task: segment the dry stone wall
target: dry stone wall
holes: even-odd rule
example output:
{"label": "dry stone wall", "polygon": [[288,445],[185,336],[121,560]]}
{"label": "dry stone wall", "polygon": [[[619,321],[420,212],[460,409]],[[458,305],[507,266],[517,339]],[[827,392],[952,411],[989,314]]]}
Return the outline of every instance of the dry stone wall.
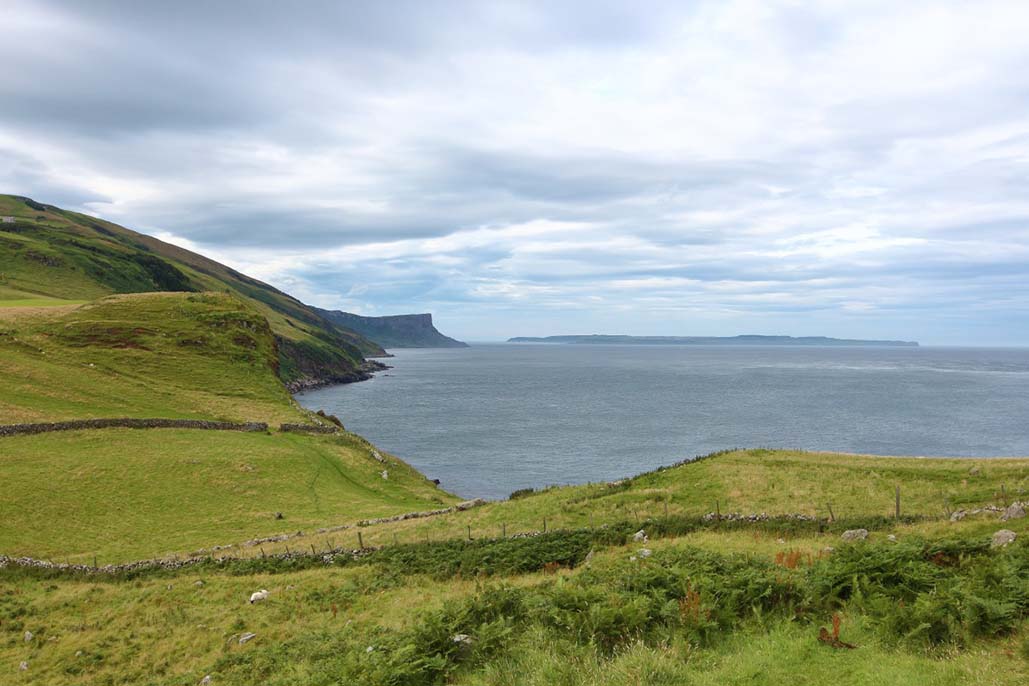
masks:
{"label": "dry stone wall", "polygon": [[121,428],[147,429],[152,428],[171,428],[209,430],[225,430],[251,432],[263,432],[268,430],[268,424],[259,422],[236,423],[201,420],[147,418],[103,418],[99,419],[73,420],[60,422],[0,425],[0,437],[37,434],[59,431],[90,429]]}

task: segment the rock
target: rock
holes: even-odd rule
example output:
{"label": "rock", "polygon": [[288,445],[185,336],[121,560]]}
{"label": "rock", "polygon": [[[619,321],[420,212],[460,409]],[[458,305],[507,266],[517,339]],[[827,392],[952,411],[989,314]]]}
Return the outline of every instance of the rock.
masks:
{"label": "rock", "polygon": [[981,474],[981,470],[979,466],[974,466],[968,472],[970,476],[978,476]]}
{"label": "rock", "polygon": [[388,474],[388,470],[384,470],[381,472],[381,476],[384,480],[388,480],[389,476]]}
{"label": "rock", "polygon": [[777,543],[781,545],[785,544],[785,540],[782,538],[778,538],[777,541]]}
{"label": "rock", "polygon": [[868,535],[867,529],[859,529],[847,530],[842,534],[841,539],[845,541],[858,541],[867,539]]}
{"label": "rock", "polygon": [[467,510],[487,504],[485,500],[481,498],[476,498],[471,500],[460,502],[454,506],[456,510],[462,511]]}
{"label": "rock", "polygon": [[366,653],[372,653],[374,650],[374,646],[368,646],[366,649]]}
{"label": "rock", "polygon": [[238,644],[242,645],[250,641],[256,637],[256,633],[248,632],[242,635],[238,640]]}
{"label": "rock", "polygon": [[1004,547],[1013,542],[1016,538],[1015,532],[1005,529],[1001,529],[994,533],[991,540],[991,547]]}
{"label": "rock", "polygon": [[85,653],[81,650],[77,650],[75,654],[75,657],[80,657]]}
{"label": "rock", "polygon": [[966,510],[957,510],[952,513],[950,517],[950,521],[955,522],[964,519],[967,514]]}
{"label": "rock", "polygon": [[638,552],[638,557],[642,559],[649,558],[652,554],[652,550],[645,548],[641,548]]}
{"label": "rock", "polygon": [[19,670],[22,671],[27,671],[28,669],[28,662],[26,661],[22,661],[19,666]]}
{"label": "rock", "polygon": [[887,538],[888,541],[894,542],[898,539],[897,538],[894,534],[890,534]]}
{"label": "rock", "polygon": [[203,677],[199,682],[199,686],[209,686],[212,682],[212,677],[208,674]]}
{"label": "rock", "polygon": [[284,519],[284,515],[280,512],[276,512],[274,516],[275,520],[282,520]]}
{"label": "rock", "polygon": [[633,536],[633,542],[648,542],[648,537],[644,530],[640,529],[642,530],[637,531]]}
{"label": "rock", "polygon": [[461,633],[453,635],[452,640],[454,643],[470,645],[474,641],[469,635]]}
{"label": "rock", "polygon": [[591,548],[587,555],[585,557],[583,561],[583,564],[588,565],[590,564],[594,556],[594,550]]}
{"label": "rock", "polygon": [[827,547],[823,548],[823,552],[828,553],[830,553],[834,552],[834,548],[830,546],[825,546]]}
{"label": "rock", "polygon": [[203,587],[206,583],[202,580],[196,580],[198,581],[194,582],[194,586],[199,587]]}
{"label": "rock", "polygon": [[27,643],[32,641],[34,636],[32,632],[30,631],[25,631],[24,636],[24,641]]}
{"label": "rock", "polygon": [[1027,515],[1022,504],[1016,502],[1007,507],[1004,512],[1000,517],[1001,521],[1005,521],[1013,519],[1023,518]]}
{"label": "rock", "polygon": [[257,602],[263,601],[267,599],[270,593],[265,589],[260,590],[260,591],[252,593],[249,599],[249,603],[253,604]]}

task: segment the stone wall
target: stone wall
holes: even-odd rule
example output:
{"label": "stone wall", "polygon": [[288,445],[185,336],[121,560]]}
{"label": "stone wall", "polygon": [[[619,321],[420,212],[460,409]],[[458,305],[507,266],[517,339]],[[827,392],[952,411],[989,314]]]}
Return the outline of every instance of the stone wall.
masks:
{"label": "stone wall", "polygon": [[343,432],[340,427],[311,424],[294,424],[289,423],[280,425],[279,430],[282,432],[300,433],[317,434],[331,434]]}
{"label": "stone wall", "polygon": [[0,437],[8,436],[37,434],[50,432],[89,429],[122,428],[146,429],[153,428],[170,428],[212,430],[226,430],[250,432],[263,432],[269,430],[266,423],[254,422],[240,423],[185,419],[137,418],[103,418],[99,419],[74,420],[59,422],[6,425],[0,425]]}

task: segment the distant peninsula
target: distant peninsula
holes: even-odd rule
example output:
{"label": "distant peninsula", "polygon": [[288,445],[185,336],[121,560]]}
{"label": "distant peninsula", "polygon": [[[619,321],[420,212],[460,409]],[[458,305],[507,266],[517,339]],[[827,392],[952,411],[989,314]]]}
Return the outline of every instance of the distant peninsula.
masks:
{"label": "distant peninsula", "polygon": [[511,343],[589,344],[684,345],[732,345],[813,346],[870,346],[893,347],[919,347],[917,341],[841,339],[821,336],[798,337],[775,335],[741,335],[729,337],[697,336],[644,336],[591,334],[593,335],[562,335],[542,337],[515,337],[507,340]]}
{"label": "distant peninsula", "polygon": [[444,335],[433,326],[432,315],[427,313],[371,317],[339,311],[333,311],[313,308],[323,317],[334,324],[359,333],[384,348],[446,348],[467,347],[467,344]]}

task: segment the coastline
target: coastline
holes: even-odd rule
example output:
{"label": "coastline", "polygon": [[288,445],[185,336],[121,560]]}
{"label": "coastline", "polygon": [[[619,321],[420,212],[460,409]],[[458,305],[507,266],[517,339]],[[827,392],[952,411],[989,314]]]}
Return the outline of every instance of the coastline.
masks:
{"label": "coastline", "polygon": [[357,369],[357,371],[351,374],[316,378],[306,377],[284,384],[288,392],[293,396],[308,391],[335,385],[340,385],[365,381],[373,378],[375,373],[391,369],[391,366],[373,359],[366,359]]}

